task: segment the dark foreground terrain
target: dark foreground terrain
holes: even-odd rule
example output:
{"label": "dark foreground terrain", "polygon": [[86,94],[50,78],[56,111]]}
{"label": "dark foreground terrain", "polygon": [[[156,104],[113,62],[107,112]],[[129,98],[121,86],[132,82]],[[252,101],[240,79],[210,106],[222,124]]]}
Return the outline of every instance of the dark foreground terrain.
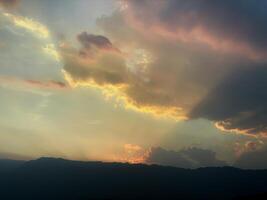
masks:
{"label": "dark foreground terrain", "polygon": [[87,199],[170,199],[267,199],[267,170],[242,170],[230,167],[214,168],[204,168],[192,170],[152,165],[109,163],[95,162],[82,162],[48,158],[39,158],[41,159],[26,162],[22,161],[0,160],[0,199],[7,200],[19,199],[20,200],[42,200],[44,199],[49,200],[74,199],[72,200]]}

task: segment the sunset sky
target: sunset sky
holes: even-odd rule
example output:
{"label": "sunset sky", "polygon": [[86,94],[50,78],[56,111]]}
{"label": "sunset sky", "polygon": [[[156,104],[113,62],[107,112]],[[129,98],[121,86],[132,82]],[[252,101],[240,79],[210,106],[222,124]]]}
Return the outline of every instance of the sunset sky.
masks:
{"label": "sunset sky", "polygon": [[267,36],[267,0],[232,0],[87,0],[0,0],[0,158],[31,159],[44,156],[59,157],[76,160],[91,160],[152,163],[193,168],[201,166],[234,165],[249,168],[267,168]]}

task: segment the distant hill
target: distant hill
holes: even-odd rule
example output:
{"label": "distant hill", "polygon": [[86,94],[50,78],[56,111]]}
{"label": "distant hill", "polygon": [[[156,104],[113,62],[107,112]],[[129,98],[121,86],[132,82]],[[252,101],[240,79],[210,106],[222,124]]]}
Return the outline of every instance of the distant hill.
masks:
{"label": "distant hill", "polygon": [[26,162],[24,161],[11,160],[7,159],[0,159],[0,175],[2,176],[3,173],[8,173],[6,172],[12,171],[16,169],[22,165],[22,164]]}
{"label": "distant hill", "polygon": [[0,160],[0,193],[1,199],[8,200],[18,199],[35,200],[61,200],[71,199],[75,200],[102,199],[139,199],[143,198],[148,199],[249,199],[254,199],[258,198],[267,199],[267,170],[243,170],[229,167],[213,168],[202,168],[194,170],[169,167],[165,167],[153,165],[113,163],[71,161],[62,159],[46,158],[39,159],[25,162],[21,161]]}

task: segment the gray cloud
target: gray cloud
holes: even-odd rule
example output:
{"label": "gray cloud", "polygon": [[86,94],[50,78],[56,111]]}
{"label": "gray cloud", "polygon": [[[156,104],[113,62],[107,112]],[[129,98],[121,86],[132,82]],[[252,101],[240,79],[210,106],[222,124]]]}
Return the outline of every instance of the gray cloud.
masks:
{"label": "gray cloud", "polygon": [[243,154],[238,158],[234,165],[235,166],[240,168],[249,169],[266,169],[267,167],[267,149],[265,146],[265,148],[258,150],[254,151],[250,151]]}
{"label": "gray cloud", "polygon": [[[160,27],[161,29],[170,33],[177,33],[177,29],[181,27],[185,32],[190,33],[195,30],[202,30],[201,32],[211,39],[212,38],[218,38],[222,41],[227,40],[236,44],[247,43],[248,46],[255,51],[266,51],[267,40],[265,36],[267,33],[266,22],[267,12],[266,14],[267,0],[252,1],[242,0],[229,1],[231,0],[222,1],[218,0],[170,0],[164,1],[156,0],[152,2],[149,0],[142,1],[134,0],[127,1],[131,12],[131,17],[144,27],[148,29],[154,26]],[[200,41],[208,44],[208,38],[202,38],[200,34],[199,36]]]}
{"label": "gray cloud", "polygon": [[99,35],[89,34],[86,32],[81,32],[77,37],[78,41],[82,44],[83,48],[88,49],[88,50],[92,48],[92,46],[96,46],[97,48],[104,49],[112,49],[114,48],[112,44],[109,40],[109,39],[103,36]]}
{"label": "gray cloud", "polygon": [[173,166],[185,168],[197,168],[202,167],[221,166],[225,166],[228,164],[223,161],[217,159],[215,153],[209,150],[207,150],[196,148],[190,148],[179,151],[169,151],[159,147],[155,148],[152,148],[145,162],[163,165]]}
{"label": "gray cloud", "polygon": [[254,135],[259,134],[266,135],[267,129],[267,95],[266,91],[267,83],[266,77],[267,73],[267,69],[265,65],[261,66],[243,66],[243,69],[233,72],[227,77],[204,98],[191,112],[190,118],[203,117],[213,121],[217,121],[217,125],[222,127],[227,130],[237,129],[242,132]]}

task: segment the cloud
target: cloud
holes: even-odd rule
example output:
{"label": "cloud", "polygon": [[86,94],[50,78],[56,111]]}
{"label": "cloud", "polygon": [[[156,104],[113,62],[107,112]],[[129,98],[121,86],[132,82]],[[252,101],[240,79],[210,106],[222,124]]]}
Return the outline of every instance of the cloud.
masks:
{"label": "cloud", "polygon": [[46,39],[50,38],[50,32],[46,26],[40,23],[39,22],[32,19],[20,16],[17,16],[10,13],[4,13],[4,16],[8,19],[16,26],[24,29],[37,35],[39,38]]}
{"label": "cloud", "polygon": [[111,161],[118,162],[137,163],[144,163],[145,161],[147,150],[138,145],[134,144],[132,144],[126,143],[128,144],[124,144],[122,150],[119,154],[115,154],[111,156],[112,157],[108,159]]}
{"label": "cloud", "polygon": [[55,80],[46,81],[30,80],[24,80],[25,83],[32,86],[41,88],[45,88],[50,89],[48,88],[57,89],[66,89],[69,87],[66,84],[60,81],[53,81]]}
{"label": "cloud", "polygon": [[267,15],[265,11],[267,6],[267,2],[264,0],[253,2],[239,0],[230,2],[215,0],[216,1],[208,0],[190,0],[186,1],[182,0],[168,0],[163,2],[159,0],[151,2],[148,0],[142,1],[135,0],[131,1],[126,1],[128,6],[126,17],[130,24],[142,31],[153,31],[160,36],[172,38],[187,43],[200,43],[206,45],[215,50],[233,53],[242,54],[256,58],[266,56],[266,47],[267,41],[265,36],[267,32],[265,19]]}
{"label": "cloud", "polygon": [[69,88],[69,86],[63,82],[59,81],[50,80],[48,81],[35,80],[27,79],[22,79],[15,77],[5,76],[1,76],[0,79],[0,86],[10,88],[15,88],[27,91],[32,91],[32,89],[49,90],[64,90]]}
{"label": "cloud", "polygon": [[193,168],[217,166],[226,166],[227,164],[223,161],[217,159],[215,153],[209,150],[200,149],[195,147],[194,148],[190,148],[178,151],[170,151],[159,147],[155,147],[150,150],[145,162],[150,163],[164,165],[180,167],[185,168]]}
{"label": "cloud", "polygon": [[263,148],[246,152],[247,153],[243,153],[237,160],[234,165],[235,166],[240,168],[251,169],[266,169],[267,167],[267,147]]}
{"label": "cloud", "polygon": [[125,79],[127,75],[122,55],[115,51],[108,51],[114,49],[111,43],[106,37],[100,36],[90,35],[86,33],[82,33],[78,35],[78,41],[80,42],[81,46],[80,50],[77,50],[71,47],[67,46],[62,46],[62,52],[63,58],[65,62],[64,70],[69,74],[70,74],[72,79],[76,82],[90,81],[94,82],[99,85],[109,85],[107,84],[116,85],[121,85],[125,84]]}
{"label": "cloud", "polygon": [[[86,32],[81,32],[77,37],[78,41],[80,42],[83,47],[83,50],[87,50],[89,51],[94,47],[96,47],[100,49],[111,50],[116,50],[108,38],[105,37],[100,35],[89,34]],[[80,53],[85,53],[84,51]]]}
{"label": "cloud", "polygon": [[125,2],[124,9],[116,11],[113,15],[100,18],[96,23],[105,35],[96,35],[83,32],[77,36],[81,48],[75,48],[70,44],[66,44],[61,47],[61,55],[64,62],[64,76],[71,86],[85,86],[98,88],[108,95],[115,95],[125,107],[141,112],[148,113],[158,117],[165,117],[177,120],[204,118],[213,121],[220,130],[240,133],[255,136],[265,136],[267,124],[266,117],[266,94],[264,89],[267,85],[265,78],[266,72],[266,32],[266,1],[251,2],[238,0],[233,2],[204,0],[179,0],[153,1],[147,0],[141,1],[134,0]]}
{"label": "cloud", "polygon": [[52,43],[47,44],[44,48],[43,46],[43,51],[49,55],[57,61],[59,61],[57,62],[61,61],[61,57],[59,52],[57,50],[54,44]]}
{"label": "cloud", "polygon": [[[150,73],[147,68],[150,63],[146,51],[141,49],[131,52],[131,54],[123,53],[119,50],[111,51],[104,46],[95,45],[90,42],[82,40],[83,42],[79,40],[81,44],[81,48],[77,50],[68,45],[62,46],[61,50],[63,59],[65,63],[64,70],[66,80],[73,86],[88,86],[97,87],[104,90],[111,88],[118,98],[118,99],[123,100],[123,104],[128,108],[147,113],[151,113],[157,116],[167,116],[176,119],[184,119],[183,111],[177,103],[176,105],[177,97],[171,98],[177,94],[173,91],[176,90],[175,85],[164,84],[160,85],[160,82],[167,78],[160,76],[161,69],[156,69]],[[109,40],[105,40],[111,49],[119,49],[112,44]],[[173,75],[169,73],[171,81],[175,81]]]}
{"label": "cloud", "polygon": [[125,144],[124,147],[125,151],[129,153],[137,152],[143,149],[140,147],[140,146],[132,144]]}
{"label": "cloud", "polygon": [[258,140],[254,141],[247,141],[244,143],[236,142],[234,146],[234,149],[236,157],[239,158],[244,154],[247,154],[245,153],[261,150],[263,148],[264,142],[261,140],[256,141]]}
{"label": "cloud", "polygon": [[20,0],[0,0],[0,8],[2,5],[2,7],[10,9],[8,8],[12,8],[18,4]]}
{"label": "cloud", "polygon": [[251,135],[261,135],[266,136],[267,130],[267,120],[266,122],[267,114],[267,95],[265,91],[267,84],[266,77],[267,73],[267,69],[265,65],[261,66],[253,65],[251,66],[243,66],[243,69],[232,73],[227,77],[206,96],[191,112],[191,118],[202,117],[209,119],[216,122],[216,126],[226,131],[236,131]]}

